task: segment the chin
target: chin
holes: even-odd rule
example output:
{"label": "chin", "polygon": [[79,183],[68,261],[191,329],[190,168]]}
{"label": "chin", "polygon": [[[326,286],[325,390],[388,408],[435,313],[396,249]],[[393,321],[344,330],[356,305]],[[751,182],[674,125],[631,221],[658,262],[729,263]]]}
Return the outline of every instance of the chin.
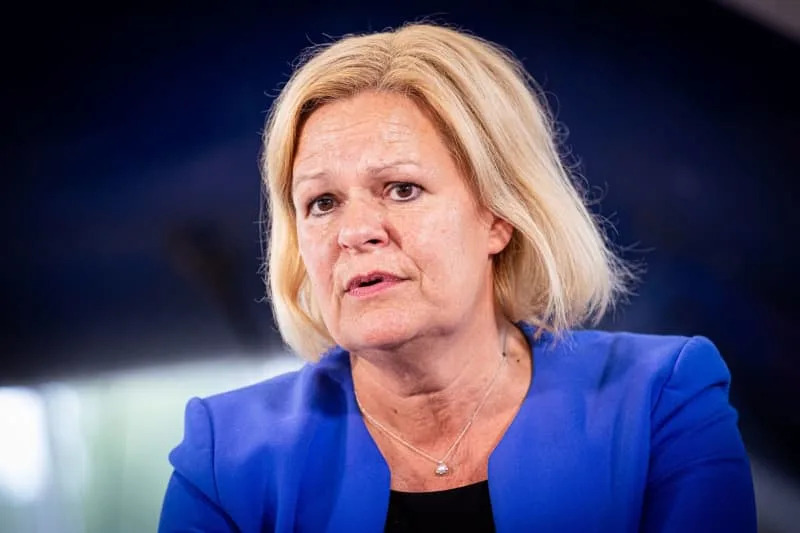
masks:
{"label": "chin", "polygon": [[343,317],[340,323],[339,334],[340,342],[336,341],[344,348],[350,350],[391,349],[401,345],[419,335],[425,322],[395,309],[385,309],[362,314],[357,317],[347,318]]}

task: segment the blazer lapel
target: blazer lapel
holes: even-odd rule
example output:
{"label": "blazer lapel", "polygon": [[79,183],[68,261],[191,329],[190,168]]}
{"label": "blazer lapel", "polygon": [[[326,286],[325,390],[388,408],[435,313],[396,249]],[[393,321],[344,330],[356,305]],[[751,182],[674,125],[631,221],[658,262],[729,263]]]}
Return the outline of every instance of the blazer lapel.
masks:
{"label": "blazer lapel", "polygon": [[[334,501],[326,530],[332,532],[351,531],[378,532],[384,530],[390,494],[390,474],[388,466],[364,424],[356,403],[349,362],[349,353],[336,354],[339,363],[335,378],[343,387],[347,412],[344,418],[344,437],[338,453],[338,460],[343,462],[340,482],[338,486],[338,494],[333,495]],[[320,491],[325,491],[326,487],[320,487]]]}

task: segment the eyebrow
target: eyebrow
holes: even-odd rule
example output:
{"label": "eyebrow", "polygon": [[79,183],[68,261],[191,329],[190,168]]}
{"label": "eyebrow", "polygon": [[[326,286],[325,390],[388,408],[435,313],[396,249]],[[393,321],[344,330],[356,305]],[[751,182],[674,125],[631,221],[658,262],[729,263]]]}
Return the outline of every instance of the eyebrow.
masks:
{"label": "eyebrow", "polygon": [[[401,159],[390,162],[367,167],[366,172],[370,177],[389,169],[395,169],[399,167],[408,166],[421,167],[418,161],[407,159]],[[304,182],[324,178],[328,176],[327,171],[319,171],[306,174],[301,174],[293,176],[292,183],[292,188],[293,190],[300,184]]]}

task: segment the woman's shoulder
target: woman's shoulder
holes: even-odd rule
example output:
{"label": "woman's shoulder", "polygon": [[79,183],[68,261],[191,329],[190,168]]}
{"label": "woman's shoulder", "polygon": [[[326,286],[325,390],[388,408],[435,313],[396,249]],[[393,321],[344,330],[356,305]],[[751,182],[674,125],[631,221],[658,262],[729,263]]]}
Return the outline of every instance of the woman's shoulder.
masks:
{"label": "woman's shoulder", "polygon": [[654,402],[666,386],[674,390],[683,388],[687,393],[710,384],[727,386],[730,376],[728,369],[718,350],[711,340],[703,336],[691,336],[663,335],[593,330],[572,330],[564,333],[557,338],[545,333],[534,345],[534,359],[536,367],[544,373],[550,373],[550,379],[600,389],[628,389],[633,387],[652,392]]}
{"label": "woman's shoulder", "polygon": [[194,397],[186,405],[184,441],[171,454],[174,465],[187,450],[201,450],[213,449],[217,460],[233,459],[240,460],[243,455],[268,447],[276,453],[288,452],[302,439],[311,419],[347,410],[345,398],[349,365],[346,353],[328,353],[318,363],[308,363],[298,370],[282,374],[254,384],[203,398]]}
{"label": "woman's shoulder", "polygon": [[[192,486],[191,494],[201,493],[208,499],[224,508],[226,513],[243,523],[257,523],[261,516],[273,514],[279,487],[292,483],[299,471],[292,465],[304,465],[311,440],[319,436],[313,432],[323,426],[322,421],[334,419],[338,421],[345,417],[331,417],[331,413],[341,413],[347,410],[346,396],[349,361],[345,352],[328,354],[321,361],[249,386],[203,398],[192,398],[186,406],[184,438],[170,454],[170,461],[174,467],[176,483],[187,483]],[[327,424],[328,434],[334,434],[337,428]]]}
{"label": "woman's shoulder", "polygon": [[587,357],[598,356],[608,365],[636,372],[652,372],[667,371],[670,375],[681,366],[688,364],[695,366],[714,368],[723,363],[719,351],[710,339],[702,335],[690,336],[664,335],[622,332],[612,332],[595,330],[575,331],[565,339],[567,352],[570,350],[570,342],[576,354],[582,354]]}
{"label": "woman's shoulder", "polygon": [[254,384],[206,397],[202,401],[212,417],[227,421],[240,420],[253,420],[261,422],[267,419],[274,423],[289,418],[297,419],[302,413],[319,408],[330,408],[337,403],[334,397],[342,395],[349,377],[349,363],[346,352],[340,349],[334,349],[323,356],[319,362],[307,363],[297,370],[284,373]]}

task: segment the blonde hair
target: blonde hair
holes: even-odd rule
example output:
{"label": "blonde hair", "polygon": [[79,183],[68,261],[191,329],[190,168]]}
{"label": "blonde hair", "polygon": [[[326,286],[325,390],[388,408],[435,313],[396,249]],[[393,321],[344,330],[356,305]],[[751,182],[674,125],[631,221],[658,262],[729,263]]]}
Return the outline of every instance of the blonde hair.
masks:
{"label": "blonde hair", "polygon": [[300,355],[313,360],[335,343],[325,326],[314,300],[298,246],[295,215],[291,196],[293,159],[302,122],[316,109],[328,102],[351,97],[366,90],[387,91],[406,95],[431,114],[479,203],[514,227],[509,245],[494,258],[494,295],[502,311],[510,321],[525,320],[554,333],[599,320],[626,286],[631,274],[614,253],[559,156],[551,116],[531,77],[510,53],[485,40],[450,28],[428,24],[410,24],[395,30],[360,36],[347,36],[327,46],[313,49],[289,80],[272,107],[265,134],[262,170],[269,200],[268,289],[279,330],[287,344]]}

